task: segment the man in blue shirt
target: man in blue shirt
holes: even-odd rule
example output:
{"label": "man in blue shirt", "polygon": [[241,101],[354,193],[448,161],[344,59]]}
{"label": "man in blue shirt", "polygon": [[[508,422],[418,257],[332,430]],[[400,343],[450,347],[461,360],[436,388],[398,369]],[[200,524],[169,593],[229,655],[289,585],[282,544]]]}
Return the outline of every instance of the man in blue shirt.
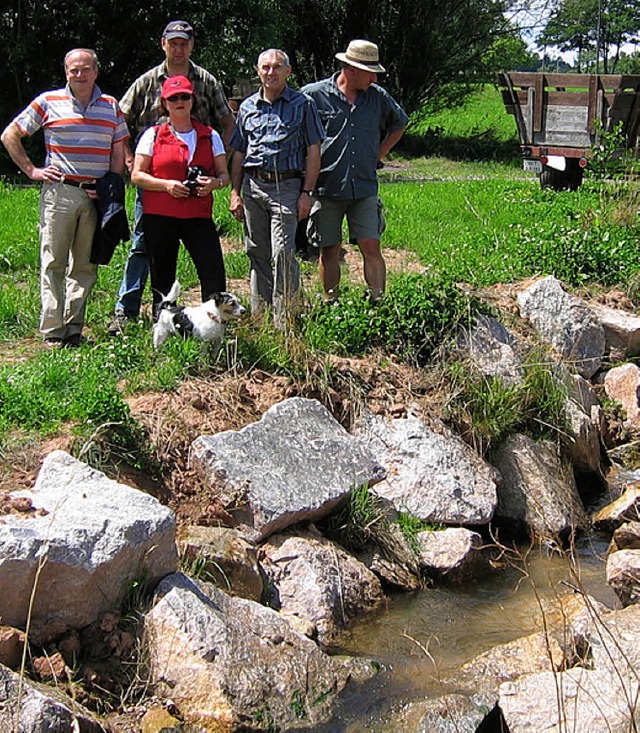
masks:
{"label": "man in blue shirt", "polygon": [[308,232],[312,243],[320,247],[319,269],[326,300],[330,302],[337,298],[340,275],[339,259],[342,237],[341,230],[343,217],[347,217],[351,242],[356,241],[364,259],[364,274],[372,301],[378,301],[385,290],[386,268],[380,247],[380,237],[384,228],[381,203],[378,198],[377,164],[401,138],[408,123],[407,115],[387,92],[376,84],[377,74],[386,71],[379,63],[378,47],[369,41],[355,40],[350,42],[346,52],[335,54],[342,63],[341,71],[327,79],[305,86],[302,91],[315,101],[326,132],[321,151],[321,167],[317,190],[310,216]]}
{"label": "man in blue shirt", "polygon": [[286,85],[291,71],[288,56],[282,50],[270,49],[259,54],[257,69],[262,88],[241,104],[229,146],[235,151],[232,164],[230,210],[235,217],[245,222],[245,246],[251,265],[251,312],[256,312],[265,304],[272,306],[276,323],[284,326],[284,318],[299,289],[299,268],[295,256],[295,236],[298,220],[308,217],[320,165],[320,144],[324,135],[315,102]]}

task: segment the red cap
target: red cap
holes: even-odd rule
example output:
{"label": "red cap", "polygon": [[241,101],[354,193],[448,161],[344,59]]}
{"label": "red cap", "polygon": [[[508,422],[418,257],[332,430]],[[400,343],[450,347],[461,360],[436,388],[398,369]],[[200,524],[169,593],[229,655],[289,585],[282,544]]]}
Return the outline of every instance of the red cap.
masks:
{"label": "red cap", "polygon": [[182,75],[178,75],[167,78],[163,84],[161,96],[163,100],[179,93],[187,93],[193,95],[193,89],[191,83],[188,78]]}

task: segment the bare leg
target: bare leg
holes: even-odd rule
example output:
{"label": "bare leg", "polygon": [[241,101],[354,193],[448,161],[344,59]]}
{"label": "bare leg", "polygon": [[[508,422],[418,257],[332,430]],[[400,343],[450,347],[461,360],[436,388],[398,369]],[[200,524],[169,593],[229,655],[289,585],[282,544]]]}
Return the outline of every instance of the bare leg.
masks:
{"label": "bare leg", "polygon": [[332,300],[336,298],[339,286],[340,278],[340,267],[339,260],[340,256],[341,244],[330,246],[320,248],[319,267],[319,272],[326,299]]}
{"label": "bare leg", "polygon": [[381,252],[380,240],[364,238],[357,241],[364,261],[364,277],[370,291],[372,300],[378,300],[384,291],[386,282],[386,265]]}

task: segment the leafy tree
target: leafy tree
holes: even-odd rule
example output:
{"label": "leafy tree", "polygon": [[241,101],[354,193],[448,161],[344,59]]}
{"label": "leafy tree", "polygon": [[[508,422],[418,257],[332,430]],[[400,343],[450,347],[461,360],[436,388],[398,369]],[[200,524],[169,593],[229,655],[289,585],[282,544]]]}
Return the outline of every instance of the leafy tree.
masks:
{"label": "leafy tree", "polygon": [[535,68],[539,62],[537,55],[529,51],[526,44],[520,35],[518,29],[512,28],[510,32],[496,38],[491,46],[484,55],[482,59],[482,66],[489,74],[504,70],[516,70],[526,68]]}
{"label": "leafy tree", "polygon": [[558,0],[558,4],[551,16],[539,40],[539,44],[556,46],[563,51],[578,51],[578,70],[588,64],[590,58],[595,60],[597,66],[605,73],[613,73],[616,69],[621,46],[631,41],[636,40],[640,31],[640,0]]}
{"label": "leafy tree", "polygon": [[222,82],[229,93],[236,78],[254,76],[256,55],[266,47],[283,47],[292,59],[294,82],[299,84],[328,75],[339,67],[334,53],[344,50],[351,39],[364,38],[378,42],[387,72],[383,83],[410,113],[429,101],[440,100],[440,107],[460,99],[466,85],[476,80],[484,57],[496,39],[513,33],[502,14],[508,0],[375,0],[246,0],[242,4],[228,0],[183,0],[176,11],[175,2],[157,0],[152,4],[131,0],[44,0],[38,3],[27,3],[22,0],[5,0],[0,11],[0,42],[7,51],[4,64],[0,69],[0,123],[2,127],[40,91],[65,84],[61,59],[73,47],[94,47],[102,64],[99,84],[103,89],[119,98],[138,75],[162,60],[159,40],[165,24],[178,13],[195,27],[196,39],[194,60],[212,71]]}

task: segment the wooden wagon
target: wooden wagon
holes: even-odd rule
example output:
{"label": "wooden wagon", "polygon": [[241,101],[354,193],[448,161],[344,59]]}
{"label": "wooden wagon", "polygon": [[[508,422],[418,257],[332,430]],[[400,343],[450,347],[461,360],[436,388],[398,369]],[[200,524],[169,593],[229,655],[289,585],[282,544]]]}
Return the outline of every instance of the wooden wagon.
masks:
{"label": "wooden wagon", "polygon": [[581,184],[583,171],[588,164],[593,148],[599,144],[601,133],[613,131],[620,122],[623,143],[618,152],[628,149],[638,150],[638,139],[640,115],[640,75],[612,75],[511,72],[498,74],[498,80],[507,112],[515,116],[526,169],[539,172],[542,187],[575,189]]}

